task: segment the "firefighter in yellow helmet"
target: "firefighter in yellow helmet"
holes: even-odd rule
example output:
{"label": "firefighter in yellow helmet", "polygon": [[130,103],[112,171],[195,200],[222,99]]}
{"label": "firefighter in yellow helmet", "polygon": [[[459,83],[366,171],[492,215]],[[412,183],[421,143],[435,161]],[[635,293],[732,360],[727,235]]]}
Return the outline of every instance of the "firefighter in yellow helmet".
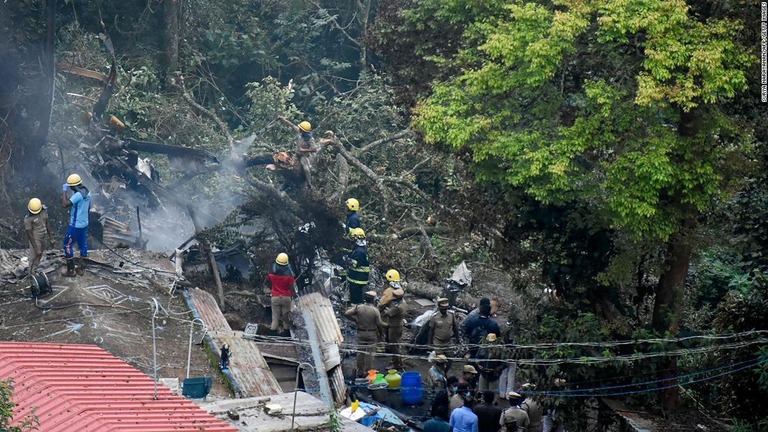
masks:
{"label": "firefighter in yellow helmet", "polygon": [[271,332],[281,333],[285,331],[290,330],[291,324],[290,316],[291,302],[292,297],[296,295],[296,286],[295,275],[289,263],[289,258],[287,254],[283,252],[278,254],[268,276],[268,280],[271,286],[271,298],[272,320],[270,328]]}
{"label": "firefighter in yellow helmet", "polygon": [[351,233],[351,236],[355,242],[352,251],[345,259],[348,265],[346,270],[347,276],[347,283],[349,291],[349,301],[353,304],[359,304],[363,302],[363,293],[368,285],[370,269],[365,232],[360,228],[354,228]]}
{"label": "firefighter in yellow helmet", "polygon": [[396,369],[402,369],[402,359],[400,355],[400,341],[403,335],[404,319],[407,310],[404,298],[405,291],[401,288],[396,288],[391,291],[392,298],[382,310],[381,314],[383,319],[388,325],[386,335],[386,352],[391,356],[390,367]]}
{"label": "firefighter in yellow helmet", "polygon": [[[81,177],[77,174],[70,174],[63,185],[62,206],[71,209],[69,223],[63,244],[64,251],[67,267],[64,275],[70,277],[74,277],[76,268],[74,260],[74,246],[77,242],[81,259],[79,269],[85,269],[85,259],[88,255],[87,233],[89,222],[89,214],[91,199],[91,195],[89,191],[82,183]],[[72,192],[71,198],[67,193]]]}
{"label": "firefighter in yellow helmet", "polygon": [[358,212],[360,207],[360,204],[358,200],[354,198],[348,198],[345,203],[347,210],[347,214],[346,221],[344,225],[345,229],[345,234],[350,237],[351,231],[356,228],[361,228],[361,222],[360,217]]}
{"label": "firefighter in yellow helmet", "polygon": [[321,149],[311,134],[312,126],[309,121],[301,121],[298,126],[285,118],[281,116],[277,118],[284,124],[293,130],[297,135],[295,153],[298,159],[300,169],[304,177],[307,187],[312,188],[312,176],[311,172],[312,164],[317,154]]}
{"label": "firefighter in yellow helmet", "polygon": [[389,303],[394,299],[393,292],[398,289],[404,289],[403,285],[401,281],[401,276],[399,272],[395,269],[391,269],[386,272],[385,277],[387,281],[387,285],[383,292],[379,302],[379,308],[382,310],[387,307]]}
{"label": "firefighter in yellow helmet", "polygon": [[28,258],[29,265],[28,270],[28,276],[31,278],[34,274],[39,264],[48,243],[53,243],[52,231],[49,222],[47,207],[43,205],[40,199],[36,198],[31,198],[28,203],[28,211],[24,218],[24,226],[30,246]]}

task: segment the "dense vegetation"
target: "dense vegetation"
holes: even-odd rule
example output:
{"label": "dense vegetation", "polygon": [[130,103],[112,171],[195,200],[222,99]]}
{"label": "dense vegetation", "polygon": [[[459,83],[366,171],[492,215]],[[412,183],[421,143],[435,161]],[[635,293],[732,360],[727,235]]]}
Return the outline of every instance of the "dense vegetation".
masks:
{"label": "dense vegetation", "polygon": [[[323,153],[317,167],[319,193],[308,196],[289,190],[290,203],[265,203],[270,177],[260,170],[236,178],[219,171],[179,184],[181,191],[201,202],[247,189],[245,204],[235,217],[240,222],[272,208],[294,208],[285,221],[285,243],[296,221],[307,222],[303,205],[339,216],[343,196],[352,195],[364,202],[366,218],[379,238],[372,246],[379,265],[400,267],[411,278],[436,279],[462,258],[518,275],[519,285],[508,288],[527,296],[535,322],[517,323],[516,343],[596,342],[520,351],[521,358],[590,359],[522,369],[524,374],[544,384],[564,375],[575,387],[600,389],[630,383],[655,382],[620,395],[641,405],[658,398],[666,411],[684,406],[711,409],[743,430],[768,429],[768,350],[752,342],[768,329],[768,192],[766,178],[768,119],[759,95],[759,2],[659,0],[628,1],[394,0],[191,1],[55,2],[8,1],[0,5],[0,170],[3,181],[3,245],[21,244],[11,229],[31,193],[45,194],[72,165],[51,159],[44,149],[77,141],[82,128],[77,119],[100,97],[102,83],[63,71],[61,64],[107,73],[111,64],[99,34],[108,35],[114,45],[119,73],[118,86],[107,111],[124,120],[130,137],[187,145],[224,155],[238,138],[256,134],[255,151],[283,150],[292,139],[289,131],[274,125],[276,116],[311,119],[316,131],[334,130],[341,144]],[[715,338],[622,345],[608,341],[731,334],[752,331],[729,341],[735,347],[719,349]],[[588,409],[577,393],[551,392],[549,401],[570,412]],[[259,254],[257,241],[215,230],[210,234],[220,246],[239,245]],[[157,160],[167,183],[186,178]],[[558,302],[535,303],[544,287],[556,291]],[[57,29],[52,40],[46,17],[54,15]],[[438,228],[423,225],[428,215],[436,215]]]}

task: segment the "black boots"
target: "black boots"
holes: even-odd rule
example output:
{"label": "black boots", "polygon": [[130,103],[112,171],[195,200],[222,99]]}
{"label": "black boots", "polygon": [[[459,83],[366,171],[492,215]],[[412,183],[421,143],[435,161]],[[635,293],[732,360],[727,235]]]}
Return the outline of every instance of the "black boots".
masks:
{"label": "black boots", "polygon": [[62,274],[63,276],[68,277],[74,277],[76,276],[76,272],[74,258],[67,258],[66,261],[66,269]]}

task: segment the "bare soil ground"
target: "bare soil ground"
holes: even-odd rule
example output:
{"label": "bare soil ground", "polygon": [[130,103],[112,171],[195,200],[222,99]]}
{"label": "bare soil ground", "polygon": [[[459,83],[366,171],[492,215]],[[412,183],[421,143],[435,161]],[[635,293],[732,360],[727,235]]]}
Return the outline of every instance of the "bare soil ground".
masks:
{"label": "bare soil ground", "polygon": [[[128,255],[126,260],[107,252],[92,251],[91,258],[115,267],[90,265],[84,275],[73,278],[65,278],[56,271],[48,274],[53,293],[35,300],[31,298],[27,283],[5,284],[0,292],[0,339],[12,341],[89,344],[96,344],[152,377],[154,368],[152,319],[154,298],[160,307],[155,319],[155,342],[157,349],[157,373],[159,378],[178,378],[182,380],[186,378],[191,316],[182,295],[169,296],[169,291],[172,281],[169,274],[146,270],[152,268],[166,272],[174,270],[166,258],[156,253],[130,250],[120,252]],[[213,395],[228,396],[228,391],[219,377],[218,369],[211,361],[202,346],[192,344],[189,372],[190,377],[210,376],[214,378]],[[193,338],[198,342],[203,335],[196,331]],[[129,263],[135,262],[147,268],[137,267]]]}

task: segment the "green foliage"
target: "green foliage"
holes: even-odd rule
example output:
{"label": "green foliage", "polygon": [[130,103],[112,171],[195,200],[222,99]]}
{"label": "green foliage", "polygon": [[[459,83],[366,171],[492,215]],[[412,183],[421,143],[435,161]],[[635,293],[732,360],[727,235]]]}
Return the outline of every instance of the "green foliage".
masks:
{"label": "green foliage", "polygon": [[6,380],[0,380],[0,431],[7,432],[27,432],[39,429],[39,419],[33,414],[23,419],[15,426],[11,426],[11,422],[13,418],[15,404],[12,399],[13,393],[13,382],[10,378]]}
{"label": "green foliage", "polygon": [[[727,99],[746,87],[745,70],[752,60],[734,40],[739,24],[725,19],[701,23],[686,14],[685,2],[563,2],[554,5],[528,2],[507,3],[503,6],[509,13],[498,17],[491,14],[476,16],[464,35],[475,44],[462,50],[453,61],[463,67],[461,74],[435,84],[433,94],[417,107],[415,123],[429,142],[444,142],[457,149],[470,148],[480,179],[520,187],[543,203],[562,203],[576,199],[591,202],[612,212],[612,225],[639,235],[666,239],[679,229],[680,204],[689,204],[703,211],[719,193],[721,153],[710,137],[725,125],[712,105]],[[679,127],[687,111],[706,104],[707,108],[694,114],[704,118],[699,135],[681,138]],[[671,14],[670,19],[656,19],[663,13]],[[586,52],[592,59],[580,60]]]}

